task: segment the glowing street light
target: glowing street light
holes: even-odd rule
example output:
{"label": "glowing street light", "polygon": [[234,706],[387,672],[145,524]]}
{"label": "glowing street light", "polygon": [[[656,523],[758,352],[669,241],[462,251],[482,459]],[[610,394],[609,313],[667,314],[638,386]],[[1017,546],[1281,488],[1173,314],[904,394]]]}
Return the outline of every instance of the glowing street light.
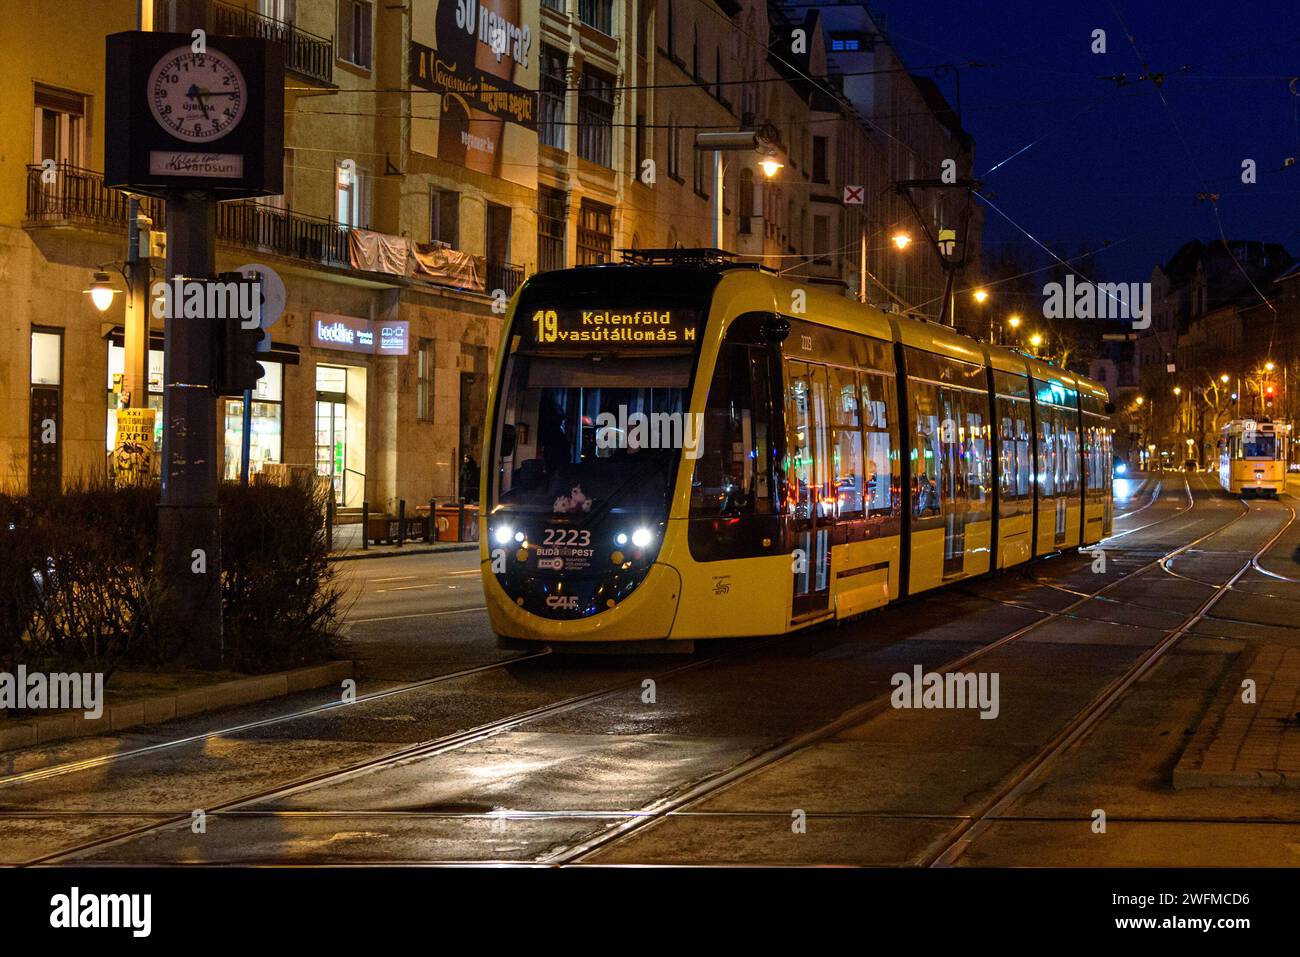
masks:
{"label": "glowing street light", "polygon": [[911,237],[905,232],[898,232],[892,236],[892,241],[899,250],[905,249],[911,242]]}
{"label": "glowing street light", "polygon": [[1136,401],[1139,406],[1143,405],[1145,401],[1145,397],[1141,395],[1137,395]]}
{"label": "glowing street light", "polygon": [[1017,314],[1012,314],[1008,319],[1008,323],[1011,329],[1015,330],[1018,329],[1021,323],[1021,316]]}
{"label": "glowing street light", "polygon": [[1267,361],[1264,366],[1265,371],[1271,373],[1275,368],[1275,364],[1271,361]]}
{"label": "glowing street light", "polygon": [[772,179],[785,166],[773,157],[767,157],[759,161],[760,167],[767,178]]}
{"label": "glowing street light", "polygon": [[1220,382],[1226,385],[1229,380],[1229,376],[1225,373],[1219,376]]}
{"label": "glowing street light", "polygon": [[1042,344],[1043,338],[1040,333],[1033,333],[1030,337],[1030,344],[1036,349]]}
{"label": "glowing street light", "polygon": [[93,276],[92,284],[82,292],[89,295],[95,308],[102,313],[108,310],[112,304],[114,296],[119,292],[112,286],[109,274],[101,271],[96,271]]}
{"label": "glowing street light", "polygon": [[1182,391],[1181,387],[1175,386],[1172,393],[1176,396],[1180,396]]}
{"label": "glowing street light", "polygon": [[982,303],[986,301],[989,295],[985,289],[979,288],[974,291],[974,297],[977,302]]}

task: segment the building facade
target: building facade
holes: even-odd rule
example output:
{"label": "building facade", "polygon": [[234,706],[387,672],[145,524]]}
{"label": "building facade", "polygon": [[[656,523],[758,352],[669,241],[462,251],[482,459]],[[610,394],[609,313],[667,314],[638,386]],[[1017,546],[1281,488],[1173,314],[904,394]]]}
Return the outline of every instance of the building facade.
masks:
{"label": "building facade", "polygon": [[[481,447],[487,389],[508,298],[532,272],[615,260],[619,249],[714,246],[714,155],[694,147],[699,131],[759,130],[768,153],[724,153],[722,247],[878,304],[938,315],[944,276],[923,241],[902,252],[888,241],[900,228],[922,238],[912,213],[892,187],[899,179],[939,177],[944,160],[955,157],[958,176],[970,176],[974,147],[932,82],[909,74],[860,3],[829,7],[736,0],[419,0],[401,5],[365,0],[209,0],[209,32],[267,37],[286,52],[284,191],[281,196],[218,205],[217,271],[257,264],[277,273],[287,294],[251,409],[250,469],[294,465],[329,477],[340,508],[381,508],[459,495],[461,464]],[[162,321],[151,322],[147,384],[135,387],[125,352],[128,197],[104,187],[104,36],[137,28],[167,30],[175,23],[170,0],[71,0],[58,6],[14,0],[23,28],[0,33],[0,53],[18,78],[0,90],[0,357],[0,394],[17,413],[0,422],[0,472],[5,490],[49,491],[106,471],[120,407],[162,402]],[[222,398],[217,409],[218,467],[227,480],[239,476],[243,401]],[[146,197],[139,204],[154,278],[162,278],[166,204]],[[935,233],[959,220],[952,197],[938,190],[920,205]],[[96,271],[107,272],[118,293],[101,313],[85,293]],[[860,202],[844,202],[846,186],[861,186]],[[759,164],[765,157],[782,164],[770,178]],[[978,246],[978,216],[963,239]]]}

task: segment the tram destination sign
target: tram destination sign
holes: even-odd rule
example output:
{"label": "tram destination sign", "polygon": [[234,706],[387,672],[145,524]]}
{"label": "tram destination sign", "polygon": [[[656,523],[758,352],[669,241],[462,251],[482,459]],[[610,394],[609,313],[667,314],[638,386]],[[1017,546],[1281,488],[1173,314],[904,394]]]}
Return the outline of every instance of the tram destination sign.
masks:
{"label": "tram destination sign", "polygon": [[698,311],[689,309],[655,309],[635,310],[594,308],[590,309],[536,309],[529,318],[529,338],[536,345],[572,345],[693,346],[698,340]]}

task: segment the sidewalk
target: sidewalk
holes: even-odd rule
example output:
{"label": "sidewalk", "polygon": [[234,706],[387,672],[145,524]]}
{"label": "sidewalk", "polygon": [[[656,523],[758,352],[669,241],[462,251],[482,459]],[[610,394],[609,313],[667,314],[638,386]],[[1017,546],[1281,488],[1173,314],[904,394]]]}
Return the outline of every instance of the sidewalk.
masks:
{"label": "sidewalk", "polygon": [[372,544],[366,549],[362,549],[362,525],[357,524],[337,525],[333,528],[333,549],[330,557],[336,561],[389,557],[395,555],[428,554],[444,552],[478,551],[479,542],[439,542],[409,541],[401,546]]}

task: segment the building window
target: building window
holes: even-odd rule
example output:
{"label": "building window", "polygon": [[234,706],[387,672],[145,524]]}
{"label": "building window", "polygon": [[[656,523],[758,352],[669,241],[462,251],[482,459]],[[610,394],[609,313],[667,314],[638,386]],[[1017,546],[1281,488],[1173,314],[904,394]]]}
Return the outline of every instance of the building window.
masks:
{"label": "building window", "polygon": [[564,191],[539,185],[538,246],[538,267],[540,271],[556,270],[565,268],[566,201]]}
{"label": "building window", "polygon": [[609,262],[612,256],[612,211],[611,207],[583,199],[580,209],[577,250],[577,265],[583,265]]}
{"label": "building window", "polygon": [[594,28],[607,35],[612,36],[612,0],[578,0],[578,11],[581,22]]}
{"label": "building window", "polygon": [[296,0],[259,0],[258,7],[259,13],[285,24],[293,24],[295,19]]}
{"label": "building window", "polygon": [[[252,392],[249,462],[251,475],[257,472],[266,464],[282,462],[284,412],[283,407],[283,363],[260,359],[265,373],[259,380]],[[242,450],[243,399],[226,399],[225,404],[224,427],[224,478],[229,481],[239,480]]]}
{"label": "building window", "polygon": [[613,78],[599,71],[587,69],[583,72],[580,83],[578,127],[580,157],[606,167],[612,167]]}
{"label": "building window", "polygon": [[367,0],[339,0],[338,11],[338,47],[340,59],[369,70],[373,63],[372,42],[373,4]]}
{"label": "building window", "polygon": [[434,418],[434,382],[435,348],[434,339],[420,338],[417,356],[417,417],[419,421],[432,422]]}
{"label": "building window", "polygon": [[670,118],[667,131],[667,166],[668,176],[681,181],[680,158],[680,132],[674,119]]}
{"label": "building window", "polygon": [[752,169],[744,168],[740,174],[739,201],[739,233],[748,234],[751,229],[751,221],[754,214],[754,177]]}
{"label": "building window", "polygon": [[563,51],[543,44],[541,59],[541,74],[539,104],[539,138],[542,144],[559,149],[565,149],[565,107],[567,88],[565,77],[566,56]]}
{"label": "building window", "polygon": [[709,169],[713,158],[710,152],[696,148],[694,151],[694,188],[696,193],[702,196],[708,196],[707,183],[708,185]]}
{"label": "building window", "polygon": [[674,34],[675,32],[674,0],[667,0],[666,27],[667,36],[666,39],[666,52],[670,58],[676,59]]}
{"label": "building window", "polygon": [[85,141],[86,96],[38,84],[35,91],[34,164],[40,165],[49,158],[57,163],[79,167],[85,164]]}
{"label": "building window", "polygon": [[821,184],[829,183],[827,163],[827,156],[828,138],[824,136],[813,136],[812,181]]}
{"label": "building window", "polygon": [[541,6],[563,13],[565,7],[564,0],[542,0]]}
{"label": "building window", "polygon": [[335,205],[336,219],[339,225],[349,227],[360,227],[362,215],[360,172],[354,165],[344,166],[345,161],[337,161],[336,166],[336,201]]}
{"label": "building window", "polygon": [[431,222],[430,237],[433,241],[443,243],[454,249],[459,248],[459,195],[456,191],[434,189],[431,194]]}
{"label": "building window", "polygon": [[638,114],[636,118],[635,137],[634,147],[635,151],[634,160],[634,168],[631,175],[634,180],[639,181],[641,176],[644,161],[647,157],[646,152],[646,119],[644,114]]}
{"label": "building window", "polygon": [[62,390],[63,332],[59,329],[33,329],[30,335],[30,354],[28,492],[33,495],[55,495],[61,490]]}
{"label": "building window", "polygon": [[822,215],[813,215],[813,231],[812,242],[814,261],[815,265],[828,266],[832,265],[831,253],[830,224],[829,217]]}

